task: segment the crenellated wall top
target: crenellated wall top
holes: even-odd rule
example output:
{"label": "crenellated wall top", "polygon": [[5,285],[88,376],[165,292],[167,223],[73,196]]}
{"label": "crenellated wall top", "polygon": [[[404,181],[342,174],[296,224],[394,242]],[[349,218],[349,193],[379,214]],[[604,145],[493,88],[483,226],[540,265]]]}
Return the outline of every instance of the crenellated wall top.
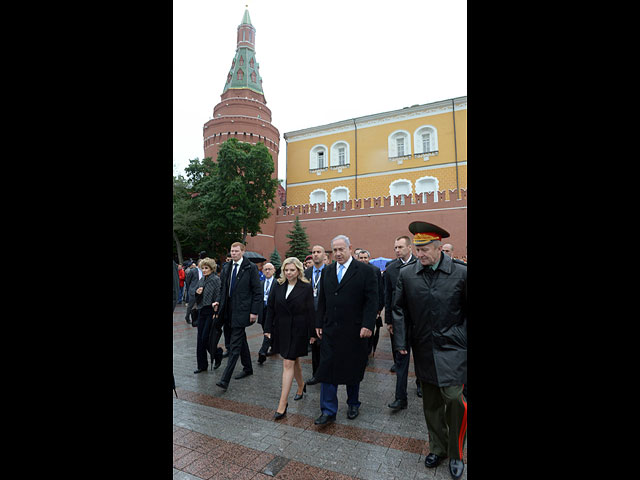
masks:
{"label": "crenellated wall top", "polygon": [[[345,201],[297,205],[283,206],[276,209],[276,215],[281,220],[290,216],[300,216],[306,218],[356,215],[407,212],[419,210],[438,210],[467,207],[467,189],[460,189],[459,194],[457,189],[418,194],[402,195],[367,198],[349,200]],[[437,194],[437,200],[433,197]]]}

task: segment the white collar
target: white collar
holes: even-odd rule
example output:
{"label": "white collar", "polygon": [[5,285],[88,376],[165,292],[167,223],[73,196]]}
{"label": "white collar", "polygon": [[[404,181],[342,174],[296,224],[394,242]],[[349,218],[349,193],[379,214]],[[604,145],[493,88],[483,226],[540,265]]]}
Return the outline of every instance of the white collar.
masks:
{"label": "white collar", "polygon": [[[350,265],[353,260],[353,257],[351,256],[349,256],[349,259],[343,264],[344,266],[343,274],[346,273],[346,272]],[[337,268],[341,267],[340,266],[340,264],[338,262]]]}

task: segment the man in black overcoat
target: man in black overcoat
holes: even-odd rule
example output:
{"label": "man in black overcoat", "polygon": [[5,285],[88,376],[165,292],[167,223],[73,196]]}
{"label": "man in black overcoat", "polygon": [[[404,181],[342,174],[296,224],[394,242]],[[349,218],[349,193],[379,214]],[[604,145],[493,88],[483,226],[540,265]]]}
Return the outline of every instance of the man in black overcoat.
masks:
{"label": "man in black overcoat", "polygon": [[231,326],[230,345],[230,352],[225,370],[216,385],[226,390],[228,386],[236,364],[239,358],[244,370],[233,378],[240,379],[253,374],[251,358],[246,335],[245,328],[256,322],[259,313],[263,306],[263,298],[258,270],[257,266],[244,256],[245,246],[239,242],[234,242],[231,247],[230,252],[232,260],[225,264],[221,272],[221,295],[217,321],[214,324],[214,339],[212,344],[216,345],[220,337],[222,324],[226,322]]}
{"label": "man in black overcoat", "polygon": [[363,378],[367,361],[368,343],[375,325],[378,302],[378,289],[374,271],[369,265],[353,260],[349,238],[340,234],[332,240],[331,244],[336,262],[326,267],[323,272],[316,316],[316,333],[321,342],[320,362],[315,376],[321,383],[321,395],[320,400],[322,415],[315,420],[315,424],[322,425],[335,420],[338,407],[337,385],[347,385],[348,419],[357,418],[361,404],[358,399],[359,385]]}
{"label": "man in black overcoat", "polygon": [[[325,261],[326,253],[324,247],[320,245],[314,245],[312,248],[312,260],[313,264],[303,272],[305,276],[311,283],[313,288],[314,302],[314,306],[316,313],[318,308],[318,297],[320,292],[321,284],[320,280],[325,267]],[[316,340],[311,344],[312,362],[312,377],[304,382],[308,385],[316,385],[318,381],[315,376],[320,360],[320,355],[321,341],[318,339],[314,329],[313,336]]]}

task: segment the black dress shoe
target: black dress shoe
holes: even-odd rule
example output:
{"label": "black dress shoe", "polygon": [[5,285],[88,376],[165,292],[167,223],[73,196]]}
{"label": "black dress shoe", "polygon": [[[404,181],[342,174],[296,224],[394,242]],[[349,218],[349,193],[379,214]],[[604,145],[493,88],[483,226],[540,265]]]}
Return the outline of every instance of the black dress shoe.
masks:
{"label": "black dress shoe", "polygon": [[262,354],[259,353],[258,359],[258,363],[261,365],[265,362],[266,358],[266,355]]}
{"label": "black dress shoe", "polygon": [[253,374],[253,372],[247,372],[243,370],[243,371],[234,377],[234,379],[241,379],[245,377],[249,376]]}
{"label": "black dress shoe", "polygon": [[359,407],[354,405],[349,405],[348,409],[347,418],[350,419],[354,419],[358,416],[359,412]]}
{"label": "black dress shoe", "polygon": [[216,358],[215,361],[213,368],[214,370],[220,367],[221,366],[222,358],[223,357],[218,357],[220,358]]}
{"label": "black dress shoe", "polygon": [[433,453],[429,453],[426,457],[424,462],[426,467],[429,468],[433,468],[439,465],[441,461],[445,458],[437,455]]}
{"label": "black dress shoe", "polygon": [[314,385],[320,382],[314,377],[312,377],[306,381],[305,384],[308,385]]}
{"label": "black dress shoe", "polygon": [[457,479],[461,477],[463,473],[464,469],[464,464],[462,460],[460,459],[450,459],[449,466],[449,470],[452,477],[452,478]]}
{"label": "black dress shoe", "polygon": [[408,404],[407,400],[397,399],[395,401],[389,404],[388,405],[389,408],[396,410],[402,409],[406,409],[408,405]]}
{"label": "black dress shoe", "polygon": [[194,374],[197,374],[202,372],[206,372],[208,370],[206,369],[198,369],[194,371]]}
{"label": "black dress shoe", "polygon": [[286,416],[287,409],[288,407],[288,402],[283,413],[279,413],[276,409],[276,411],[274,415],[274,419],[277,420],[281,419]]}
{"label": "black dress shoe", "polygon": [[390,372],[396,372],[396,366],[394,363],[390,369]]}
{"label": "black dress shoe", "polygon": [[418,397],[422,398],[422,393],[421,384],[418,384],[417,387],[417,395]]}
{"label": "black dress shoe", "polygon": [[229,356],[229,352],[228,350],[224,352],[222,356],[224,358],[228,357]]}
{"label": "black dress shoe", "polygon": [[314,422],[314,424],[319,425],[324,425],[331,422],[334,422],[336,418],[336,415],[328,415],[322,414],[321,416],[317,418]]}
{"label": "black dress shoe", "polygon": [[228,383],[224,381],[221,380],[217,382],[216,385],[224,389],[225,391],[228,387]]}

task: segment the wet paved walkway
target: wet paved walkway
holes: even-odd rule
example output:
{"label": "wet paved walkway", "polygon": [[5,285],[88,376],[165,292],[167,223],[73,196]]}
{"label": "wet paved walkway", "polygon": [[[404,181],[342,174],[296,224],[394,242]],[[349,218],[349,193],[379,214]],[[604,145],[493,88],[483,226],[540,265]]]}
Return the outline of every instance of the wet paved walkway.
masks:
{"label": "wet paved walkway", "polygon": [[[295,379],[291,390],[287,415],[283,420],[274,421],[273,416],[280,397],[282,365],[281,356],[270,356],[261,367],[257,362],[257,355],[262,339],[262,329],[257,323],[246,329],[255,374],[240,380],[232,379],[226,392],[215,385],[224,370],[226,358],[220,368],[195,375],[196,363],[196,329],[184,321],[185,305],[177,305],[173,318],[173,365],[178,398],[173,397],[173,457],[174,479],[288,479],[292,480],[339,479],[387,480],[450,479],[447,459],[436,469],[426,469],[424,459],[428,453],[427,430],[421,406],[421,400],[416,394],[415,378],[412,360],[409,375],[409,405],[407,409],[394,412],[386,406],[394,399],[396,375],[389,370],[393,363],[388,332],[382,328],[375,357],[371,359],[360,387],[360,414],[354,421],[347,419],[346,391],[344,385],[338,388],[339,407],[335,423],[317,427],[313,422],[320,414],[320,385],[308,386],[304,399],[293,401],[296,389]],[[301,359],[304,379],[311,377],[311,354]],[[239,360],[233,375],[243,371]],[[466,465],[462,479],[468,478]]]}

